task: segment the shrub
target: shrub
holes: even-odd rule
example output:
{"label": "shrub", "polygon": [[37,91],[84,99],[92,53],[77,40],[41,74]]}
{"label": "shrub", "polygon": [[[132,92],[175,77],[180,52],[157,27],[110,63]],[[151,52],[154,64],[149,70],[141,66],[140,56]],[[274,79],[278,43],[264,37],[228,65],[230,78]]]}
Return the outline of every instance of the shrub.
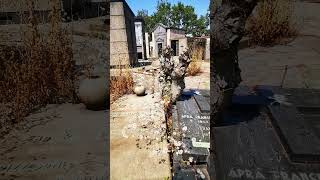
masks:
{"label": "shrub", "polygon": [[112,76],[110,80],[110,99],[111,103],[115,101],[119,98],[126,94],[132,93],[133,91],[133,86],[134,84],[133,77],[128,66],[127,66],[124,68],[120,66],[120,70],[119,68],[120,73],[119,76]]}
{"label": "shrub", "polygon": [[194,76],[200,73],[201,71],[201,63],[203,55],[203,48],[199,47],[197,47],[192,50],[191,51],[191,62],[188,67],[187,71],[187,75],[192,76]]}
{"label": "shrub", "polygon": [[34,14],[35,10],[35,1],[27,1],[28,4],[27,27],[23,32],[23,46],[15,48],[9,47],[2,47],[0,51],[0,59],[2,63],[3,72],[0,76],[0,91],[3,92],[0,96],[0,102],[7,104],[11,104],[12,116],[13,121],[16,122],[21,120],[33,111],[49,103],[60,103],[68,101],[72,101],[75,99],[74,82],[74,64],[72,54],[71,40],[67,31],[61,28],[59,2],[59,0],[52,1],[50,19],[50,30],[48,38],[44,38],[46,36],[39,33],[37,19]]}
{"label": "shrub", "polygon": [[266,46],[271,45],[281,42],[281,40],[289,38],[294,36],[298,33],[293,22],[294,6],[294,1],[288,0],[261,0],[258,4],[252,16],[248,20],[247,27],[247,31],[249,38],[250,45],[251,44]]}

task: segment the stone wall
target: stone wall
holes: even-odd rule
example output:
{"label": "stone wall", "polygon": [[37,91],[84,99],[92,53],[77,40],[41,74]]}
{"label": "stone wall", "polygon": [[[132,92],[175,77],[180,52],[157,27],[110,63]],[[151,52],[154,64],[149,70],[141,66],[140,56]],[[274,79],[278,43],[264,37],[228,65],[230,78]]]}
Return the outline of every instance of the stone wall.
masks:
{"label": "stone wall", "polygon": [[110,3],[110,66],[112,67],[122,65],[120,66],[129,65],[133,66],[137,64],[137,55],[136,38],[135,34],[134,15],[133,13],[125,1],[121,0],[112,0]]}

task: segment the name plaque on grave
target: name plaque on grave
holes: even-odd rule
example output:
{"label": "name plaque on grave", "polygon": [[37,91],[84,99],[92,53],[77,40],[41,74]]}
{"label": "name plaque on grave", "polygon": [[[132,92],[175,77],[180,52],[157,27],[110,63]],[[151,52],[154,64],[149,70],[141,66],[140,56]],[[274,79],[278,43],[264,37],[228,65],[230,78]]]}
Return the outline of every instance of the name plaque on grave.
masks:
{"label": "name plaque on grave", "polygon": [[210,146],[210,116],[208,115],[198,115],[194,116],[189,114],[182,114],[180,117],[181,120],[181,124],[182,132],[184,136],[191,139],[193,148],[194,147],[200,147],[209,148]]}
{"label": "name plaque on grave", "polygon": [[[264,179],[313,180],[320,179],[320,141],[319,137],[320,97],[320,91],[313,89],[285,89],[280,87],[268,86],[257,86],[254,93],[245,95],[239,94],[234,95],[233,100],[233,107],[228,112],[223,126],[218,126],[214,127],[214,136],[215,148],[214,165],[208,170],[218,179]],[[252,103],[255,99],[262,99]],[[254,106],[261,107],[254,110]],[[253,116],[248,116],[248,114],[253,114]],[[257,113],[252,112],[257,111]]]}
{"label": "name plaque on grave", "polygon": [[[182,142],[182,146],[178,148],[177,152],[173,154],[174,175],[173,179],[209,179],[209,176],[207,172],[207,165],[209,157],[210,139],[210,111],[209,98],[203,96],[192,93],[189,95],[184,94],[177,102],[174,108],[173,123],[174,132],[178,132],[179,135],[174,140]],[[196,168],[197,172],[193,169]],[[186,164],[184,163],[189,162]]]}
{"label": "name plaque on grave", "polygon": [[202,163],[206,163],[209,154],[210,142],[210,107],[207,99],[202,96],[198,95],[194,95],[183,98],[177,102],[176,106],[177,110],[177,117],[178,125],[182,135],[182,141],[185,146],[185,150],[181,157],[185,160],[188,160],[191,156],[196,161]]}

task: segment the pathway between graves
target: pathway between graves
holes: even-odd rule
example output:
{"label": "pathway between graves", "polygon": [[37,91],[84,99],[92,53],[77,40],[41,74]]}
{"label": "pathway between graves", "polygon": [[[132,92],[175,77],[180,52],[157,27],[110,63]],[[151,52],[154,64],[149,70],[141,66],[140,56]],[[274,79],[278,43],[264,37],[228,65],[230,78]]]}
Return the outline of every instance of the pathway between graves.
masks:
{"label": "pathway between graves", "polygon": [[111,105],[110,124],[111,131],[110,136],[110,146],[111,179],[119,180],[124,179],[166,179],[171,176],[171,168],[168,150],[168,144],[166,136],[166,126],[164,114],[160,99],[160,93],[155,93],[140,97],[132,94],[124,96]]}

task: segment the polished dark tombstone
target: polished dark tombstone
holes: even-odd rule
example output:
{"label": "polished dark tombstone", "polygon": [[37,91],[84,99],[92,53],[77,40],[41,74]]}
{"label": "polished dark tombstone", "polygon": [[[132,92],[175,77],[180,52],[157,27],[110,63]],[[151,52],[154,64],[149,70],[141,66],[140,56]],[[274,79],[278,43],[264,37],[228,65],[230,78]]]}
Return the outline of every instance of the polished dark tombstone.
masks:
{"label": "polished dark tombstone", "polygon": [[[181,149],[183,152],[176,151],[173,155],[173,162],[175,173],[174,179],[185,178],[197,179],[198,176],[201,177],[201,172],[208,180],[207,170],[206,170],[209,153],[210,141],[210,117],[209,92],[203,91],[188,91],[183,93],[179,100],[176,103],[173,113],[173,127],[174,131],[173,136],[176,141],[182,142],[183,146]],[[196,170],[201,171],[200,175]],[[190,162],[186,164],[186,162]]]}
{"label": "polished dark tombstone", "polygon": [[320,114],[320,90],[292,89],[282,89],[278,87],[260,86],[252,89],[241,87],[234,94],[232,107],[226,110],[223,123],[213,129],[214,137],[215,156],[211,156],[210,163],[209,172],[210,176],[220,180],[229,179],[281,179],[314,180],[320,179],[320,163],[319,159],[320,153],[320,124],[319,120]]}

